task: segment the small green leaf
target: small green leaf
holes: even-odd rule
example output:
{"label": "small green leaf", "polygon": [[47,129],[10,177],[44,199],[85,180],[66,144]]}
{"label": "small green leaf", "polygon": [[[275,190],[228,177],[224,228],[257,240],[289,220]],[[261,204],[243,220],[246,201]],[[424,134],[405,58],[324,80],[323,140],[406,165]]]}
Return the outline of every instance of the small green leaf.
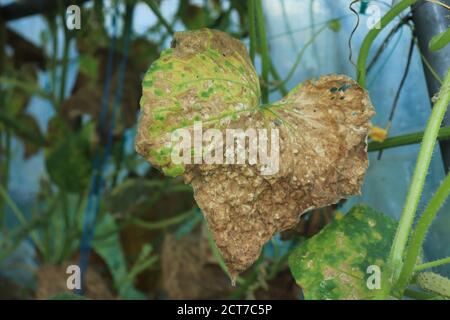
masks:
{"label": "small green leaf", "polygon": [[390,218],[366,206],[359,205],[353,208],[342,219],[337,219],[327,226],[317,235],[301,244],[289,257],[289,265],[292,273],[298,285],[302,287],[305,299],[370,299],[377,293],[376,289],[370,290],[367,285],[368,279],[373,273],[368,273],[368,266],[379,266],[382,277],[384,261],[385,263],[394,236],[397,223]]}
{"label": "small green leaf", "polygon": [[92,166],[90,147],[91,145],[90,137],[94,129],[92,125],[88,124],[78,133],[74,134],[62,131],[57,134],[57,139],[54,144],[46,150],[46,156],[45,161],[47,172],[54,183],[64,190],[71,192],[78,192],[85,189],[88,185],[90,181]]}
{"label": "small green leaf", "polygon": [[333,19],[335,20],[332,20],[328,22],[328,26],[331,30],[335,32],[339,32],[341,29],[341,22],[337,19]]}
{"label": "small green leaf", "polygon": [[429,45],[429,50],[433,52],[435,52],[445,47],[450,41],[450,28],[445,31],[436,35],[430,40]]}
{"label": "small green leaf", "polygon": [[88,54],[81,54],[79,58],[79,69],[80,73],[81,73],[93,80],[97,80],[98,71],[99,65],[98,61],[92,56]]}
{"label": "small green leaf", "polygon": [[12,118],[4,114],[0,114],[0,127],[3,126],[8,129],[12,131],[24,144],[25,150],[25,159],[35,154],[39,151],[39,148],[45,145],[45,139],[41,132],[38,124],[35,118],[28,114],[24,113],[20,113]]}

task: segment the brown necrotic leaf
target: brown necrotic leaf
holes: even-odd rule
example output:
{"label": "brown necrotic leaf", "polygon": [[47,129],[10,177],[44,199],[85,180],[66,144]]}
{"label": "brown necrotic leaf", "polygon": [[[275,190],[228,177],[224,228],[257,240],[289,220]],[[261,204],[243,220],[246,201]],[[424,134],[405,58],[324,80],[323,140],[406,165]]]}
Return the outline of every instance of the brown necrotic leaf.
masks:
{"label": "brown necrotic leaf", "polygon": [[[149,69],[143,80],[143,94],[141,100],[141,115],[136,143],[136,150],[155,166],[172,176],[183,175],[185,181],[193,186],[196,201],[201,209],[232,277],[248,268],[259,256],[262,246],[276,233],[297,223],[301,214],[313,208],[322,207],[359,193],[368,162],[366,148],[369,121],[374,112],[367,92],[351,79],[341,75],[326,75],[315,81],[307,81],[293,89],[284,99],[267,106],[259,106],[260,91],[258,78],[243,44],[223,32],[205,29],[200,30],[177,33],[170,49],[163,52],[161,56]],[[268,133],[268,146],[275,138],[269,133],[278,130],[279,138],[279,161],[277,170],[264,174],[267,163],[260,161],[255,164],[246,163],[241,165],[209,164],[204,163],[180,165],[172,160],[173,143],[170,136],[179,128],[186,128],[192,135],[199,120],[205,130],[210,128],[219,129],[225,138],[227,129],[266,129]],[[192,148],[192,158],[198,157],[197,149]],[[225,158],[229,146],[223,150]]]}

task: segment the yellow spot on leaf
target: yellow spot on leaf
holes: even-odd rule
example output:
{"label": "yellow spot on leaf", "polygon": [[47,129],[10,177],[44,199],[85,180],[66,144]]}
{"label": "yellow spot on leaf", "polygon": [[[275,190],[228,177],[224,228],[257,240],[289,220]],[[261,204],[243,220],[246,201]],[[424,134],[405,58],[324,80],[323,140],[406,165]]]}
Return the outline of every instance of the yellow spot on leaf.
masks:
{"label": "yellow spot on leaf", "polygon": [[342,212],[338,211],[336,211],[335,215],[335,219],[337,220],[341,220],[344,216],[344,214]]}

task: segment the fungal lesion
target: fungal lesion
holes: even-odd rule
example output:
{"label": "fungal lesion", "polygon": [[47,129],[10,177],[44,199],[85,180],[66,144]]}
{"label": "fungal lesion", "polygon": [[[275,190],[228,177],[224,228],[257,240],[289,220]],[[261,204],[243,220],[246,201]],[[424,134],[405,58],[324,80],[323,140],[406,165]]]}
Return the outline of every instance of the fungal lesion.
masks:
{"label": "fungal lesion", "polygon": [[[145,99],[141,99],[145,117],[141,117],[136,143],[151,147],[150,154],[144,154],[155,165],[161,168],[167,176],[184,176],[186,182],[192,183],[197,201],[207,221],[216,221],[210,228],[231,274],[235,276],[246,269],[257,259],[263,245],[277,232],[298,221],[300,208],[309,209],[328,205],[358,192],[367,166],[367,153],[354,151],[360,147],[346,144],[347,135],[364,150],[365,141],[369,126],[369,120],[373,113],[369,98],[364,90],[349,90],[358,84],[344,76],[326,76],[314,81],[307,81],[298,85],[280,101],[261,106],[259,79],[242,44],[223,32],[206,30],[177,33],[173,48],[165,51],[162,58],[148,72],[143,81]],[[168,146],[171,133],[177,129],[191,127],[198,120],[205,126],[221,130],[236,126],[243,128],[277,128],[280,132],[280,162],[282,167],[279,175],[262,178],[256,169],[247,164],[240,166],[210,166],[202,164],[178,165],[171,162],[169,150],[160,146]],[[341,125],[333,112],[342,112],[343,107],[349,106],[350,101],[361,101],[350,108],[355,114],[344,121],[354,122]],[[283,188],[283,199],[275,197],[277,188]],[[220,189],[226,186],[233,186],[233,192],[225,193]],[[223,203],[235,203],[224,213]],[[352,131],[356,126],[359,131],[357,138]],[[250,192],[256,194],[248,204]],[[320,153],[313,146],[323,146]],[[329,103],[330,95],[334,99],[333,106]],[[234,245],[245,241],[245,247]],[[245,175],[248,170],[252,171],[252,176]],[[216,201],[218,194],[222,199],[220,203]],[[275,212],[278,218],[270,217]],[[297,198],[292,195],[302,194]]]}

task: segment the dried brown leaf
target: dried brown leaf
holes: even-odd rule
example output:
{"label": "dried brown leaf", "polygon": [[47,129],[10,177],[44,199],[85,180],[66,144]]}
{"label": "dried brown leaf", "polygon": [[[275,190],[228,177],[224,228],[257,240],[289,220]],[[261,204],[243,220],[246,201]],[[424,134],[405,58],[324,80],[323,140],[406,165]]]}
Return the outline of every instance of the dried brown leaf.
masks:
{"label": "dried brown leaf", "polygon": [[[202,211],[232,277],[247,269],[258,258],[262,247],[275,233],[289,228],[297,223],[301,214],[312,209],[326,206],[359,193],[368,164],[366,142],[370,125],[369,121],[374,112],[367,92],[349,77],[341,75],[326,75],[315,81],[307,81],[293,89],[285,98],[269,106],[259,107],[259,85],[258,78],[243,44],[221,31],[203,30],[176,33],[172,48],[165,51],[157,62],[148,71],[143,82],[142,111],[136,143],[136,150],[150,162],[170,175],[183,175],[186,183],[192,184],[197,202]],[[199,119],[203,120],[203,127],[220,129],[223,134],[229,128],[278,129],[280,140],[280,165],[278,173],[271,175],[261,175],[262,165],[220,165],[194,164],[182,166],[175,165],[170,158],[171,134],[175,129],[183,127],[193,131],[193,123]]]}

